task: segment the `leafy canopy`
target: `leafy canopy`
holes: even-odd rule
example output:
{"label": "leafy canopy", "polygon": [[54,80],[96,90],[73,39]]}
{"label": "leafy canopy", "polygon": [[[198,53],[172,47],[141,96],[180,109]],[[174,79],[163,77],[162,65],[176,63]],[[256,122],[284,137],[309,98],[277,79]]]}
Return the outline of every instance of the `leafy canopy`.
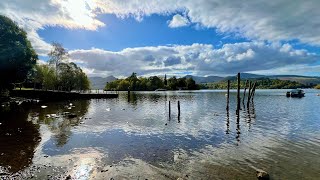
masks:
{"label": "leafy canopy", "polygon": [[9,88],[11,83],[23,82],[27,77],[36,63],[38,56],[32,46],[30,42],[27,38],[27,33],[15,23],[10,19],[0,14],[0,90]]}

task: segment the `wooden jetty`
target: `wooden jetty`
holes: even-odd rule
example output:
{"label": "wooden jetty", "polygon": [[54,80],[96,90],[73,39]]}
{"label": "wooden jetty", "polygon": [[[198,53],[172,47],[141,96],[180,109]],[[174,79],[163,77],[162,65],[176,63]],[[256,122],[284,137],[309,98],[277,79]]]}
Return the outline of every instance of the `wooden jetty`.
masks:
{"label": "wooden jetty", "polygon": [[47,100],[61,100],[80,99],[101,99],[114,98],[118,98],[119,94],[115,92],[114,92],[94,93],[85,91],[86,92],[72,92],[74,91],[69,92],[65,91],[39,90],[12,90],[10,94],[12,96],[18,97],[22,97],[34,99]]}

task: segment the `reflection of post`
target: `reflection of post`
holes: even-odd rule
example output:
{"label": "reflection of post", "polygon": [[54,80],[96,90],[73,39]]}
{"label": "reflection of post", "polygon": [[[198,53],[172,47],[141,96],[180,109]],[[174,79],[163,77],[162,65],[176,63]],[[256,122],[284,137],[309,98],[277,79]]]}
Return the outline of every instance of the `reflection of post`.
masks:
{"label": "reflection of post", "polygon": [[169,100],[169,119],[171,116],[171,102]]}
{"label": "reflection of post", "polygon": [[178,101],[178,117],[180,117],[180,101]]}
{"label": "reflection of post", "polygon": [[240,128],[240,121],[239,123],[240,119],[240,117],[241,116],[237,115],[237,124],[236,122],[237,126],[237,129],[236,127],[237,134],[236,139],[239,144],[240,141],[240,133],[241,135]]}
{"label": "reflection of post", "polygon": [[229,125],[230,124],[229,117],[229,111],[227,108],[227,120],[226,118],[227,122],[226,124],[227,126],[226,134],[229,134],[230,130]]}
{"label": "reflection of post", "polygon": [[247,115],[246,119],[247,117],[247,122],[249,126],[249,130],[251,127],[251,115],[250,108],[251,107],[247,106]]}
{"label": "reflection of post", "polygon": [[228,80],[227,89],[227,105],[226,110],[229,111],[229,102],[230,88],[230,80]]}
{"label": "reflection of post", "polygon": [[128,102],[130,102],[130,91],[128,91]]}
{"label": "reflection of post", "polygon": [[236,114],[239,115],[240,105],[240,73],[238,73],[237,76],[237,109]]}

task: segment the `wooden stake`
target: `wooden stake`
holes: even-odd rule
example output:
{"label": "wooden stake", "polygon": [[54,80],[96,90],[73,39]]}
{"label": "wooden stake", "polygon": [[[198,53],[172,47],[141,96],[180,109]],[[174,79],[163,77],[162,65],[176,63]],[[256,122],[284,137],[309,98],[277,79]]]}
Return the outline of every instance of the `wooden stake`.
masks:
{"label": "wooden stake", "polygon": [[243,99],[242,103],[244,104],[245,97],[246,95],[246,90],[248,85],[248,81],[247,79],[245,83],[244,96],[243,94]]}
{"label": "wooden stake", "polygon": [[227,91],[227,105],[226,109],[228,112],[229,108],[229,102],[230,88],[230,80],[228,80]]}
{"label": "wooden stake", "polygon": [[237,76],[237,112],[236,110],[237,115],[239,115],[240,105],[240,73],[238,73]]}
{"label": "wooden stake", "polygon": [[178,117],[180,117],[180,101],[178,101]]}
{"label": "wooden stake", "polygon": [[171,102],[169,100],[169,117],[171,117]]}
{"label": "wooden stake", "polygon": [[256,85],[256,81],[253,86],[252,93],[251,92],[252,96],[251,94],[251,99],[253,102],[253,100],[255,93]]}
{"label": "wooden stake", "polygon": [[250,80],[249,84],[248,97],[247,102],[247,106],[249,106],[250,97],[251,93],[252,83]]}

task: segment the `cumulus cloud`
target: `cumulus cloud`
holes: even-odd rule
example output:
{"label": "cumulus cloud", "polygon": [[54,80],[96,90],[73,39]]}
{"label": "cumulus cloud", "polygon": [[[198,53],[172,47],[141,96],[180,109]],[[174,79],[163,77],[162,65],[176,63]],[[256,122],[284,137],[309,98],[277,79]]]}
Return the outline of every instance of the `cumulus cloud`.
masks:
{"label": "cumulus cloud", "polygon": [[173,16],[171,21],[169,21],[169,27],[174,28],[186,26],[190,23],[189,22],[188,18],[180,15],[181,14],[177,14]]}
{"label": "cumulus cloud", "polygon": [[226,33],[234,33],[251,39],[258,40],[276,41],[285,40],[299,40],[304,43],[309,43],[315,45],[320,45],[320,12],[318,8],[320,5],[320,1],[316,0],[302,1],[295,1],[294,3],[290,0],[265,1],[247,0],[240,0],[236,1],[230,0],[179,0],[175,1],[167,0],[160,1],[140,0],[125,0],[121,1],[115,0],[110,0],[96,1],[99,6],[100,12],[103,13],[115,14],[120,17],[134,16],[137,20],[142,20],[144,16],[148,16],[152,14],[174,14],[177,12],[184,12],[188,18],[192,23],[196,23],[202,26],[210,28],[216,28],[219,32]]}
{"label": "cumulus cloud", "polygon": [[114,14],[120,18],[134,17],[137,21],[142,21],[144,17],[154,14],[167,15],[174,15],[167,25],[171,27],[181,27],[192,23],[202,27],[212,28],[221,33],[234,34],[249,38],[251,42],[227,44],[216,50],[212,45],[200,44],[195,44],[187,46],[176,45],[172,46],[163,46],[132,48],[128,48],[118,52],[114,52],[101,49],[79,50],[71,51],[73,60],[83,66],[91,74],[103,74],[126,75],[134,71],[140,74],[163,73],[179,73],[190,70],[197,74],[219,74],[252,71],[258,71],[305,64],[309,65],[315,62],[318,56],[303,50],[295,49],[289,44],[279,44],[279,42],[295,40],[311,45],[320,45],[320,12],[318,8],[320,4],[319,0],[299,1],[284,0],[270,1],[242,0],[235,1],[231,0],[161,0],[120,0],[1,0],[0,5],[0,13],[13,19],[28,32],[28,36],[39,55],[46,55],[51,46],[37,34],[37,30],[51,26],[59,26],[74,29],[96,30],[106,24],[98,19],[99,14]]}
{"label": "cumulus cloud", "polygon": [[46,42],[37,34],[37,30],[44,28],[48,26],[59,26],[67,28],[80,28],[90,30],[95,30],[99,27],[106,25],[97,19],[95,11],[97,7],[95,3],[89,3],[92,1],[64,0],[5,0],[0,2],[0,13],[7,16],[12,19],[16,22],[23,28],[27,31],[28,37],[32,43],[37,52],[41,55],[45,55],[49,52],[50,48],[50,44]]}
{"label": "cumulus cloud", "polygon": [[[166,15],[175,14],[169,24],[170,27],[177,27],[186,25],[190,22],[209,28],[216,28],[217,31],[224,33],[234,33],[255,40],[279,41],[284,40],[300,40],[301,42],[316,45],[320,45],[320,11],[317,10],[320,5],[319,0],[299,1],[284,0],[270,1],[242,0],[235,1],[231,0],[179,0],[175,1],[169,0],[156,0],[152,1],[148,0],[45,0],[2,0],[0,3],[0,13],[8,16],[16,21],[22,26],[28,30],[30,37],[35,45],[37,50],[41,53],[48,50],[48,46],[36,33],[37,30],[48,26],[60,26],[68,28],[80,28],[90,30],[95,30],[105,24],[96,17],[100,14],[114,14],[120,18],[133,17],[140,21],[146,16],[154,14]],[[184,16],[177,14],[177,12],[183,12]]]}
{"label": "cumulus cloud", "polygon": [[212,45],[204,44],[181,45],[148,47],[128,48],[121,51],[115,52],[100,49],[82,50],[74,50],[70,52],[71,57],[73,61],[88,69],[91,69],[93,75],[107,75],[126,76],[136,71],[139,75],[162,74],[166,73],[168,74],[177,75],[190,70],[197,75],[208,75],[227,74],[241,72],[259,71],[295,65],[309,65],[315,63],[319,58],[317,54],[310,53],[305,50],[299,50],[295,49],[288,44],[281,45],[276,43],[252,42],[242,42],[244,43],[226,44],[217,50]]}

